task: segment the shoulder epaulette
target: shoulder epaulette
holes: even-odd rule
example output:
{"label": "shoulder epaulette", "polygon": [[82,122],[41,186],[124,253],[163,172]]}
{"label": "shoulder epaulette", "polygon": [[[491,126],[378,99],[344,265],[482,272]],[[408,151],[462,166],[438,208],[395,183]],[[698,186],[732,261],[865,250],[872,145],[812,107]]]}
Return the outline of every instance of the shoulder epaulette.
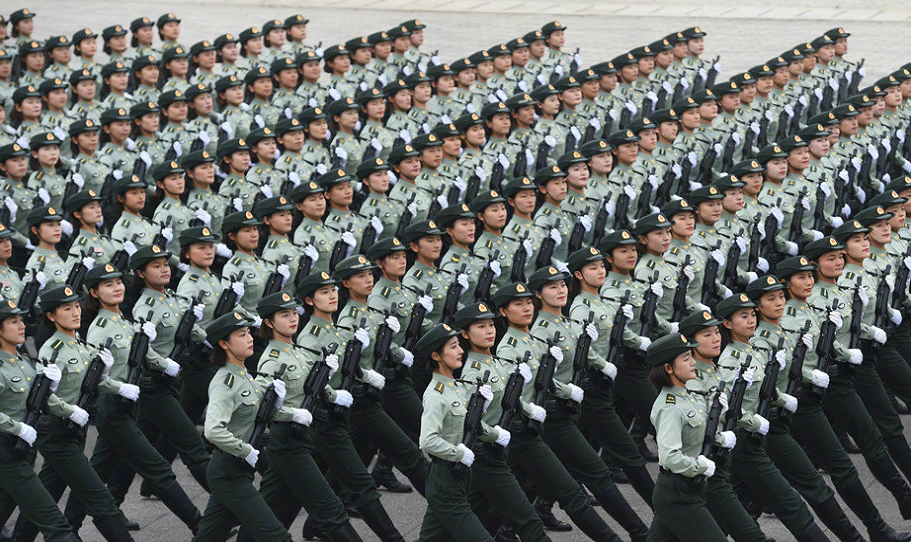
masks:
{"label": "shoulder epaulette", "polygon": [[309,333],[314,336],[318,336],[320,334],[321,328],[322,327],[318,326],[315,325],[310,329]]}
{"label": "shoulder epaulette", "polygon": [[768,330],[762,329],[764,330],[760,330],[760,336],[766,338],[767,338],[771,336],[771,334]]}
{"label": "shoulder epaulette", "polygon": [[275,248],[275,247],[277,244],[278,243],[274,240],[269,243],[268,248]]}
{"label": "shoulder epaulette", "polygon": [[460,260],[461,259],[457,256],[453,255],[451,258],[451,261],[455,263],[458,263]]}
{"label": "shoulder epaulette", "polygon": [[188,280],[192,281],[193,282],[197,282],[199,279],[198,275],[192,274],[190,276],[189,274]]}
{"label": "shoulder epaulette", "polygon": [[654,269],[656,265],[656,261],[654,260],[649,260],[646,264],[649,269]]}
{"label": "shoulder epaulette", "polygon": [[417,270],[413,275],[415,279],[419,279],[422,275],[423,274],[423,270]]}
{"label": "shoulder epaulette", "polygon": [[480,362],[476,360],[472,362],[471,366],[473,369],[480,370],[481,366]]}
{"label": "shoulder epaulette", "polygon": [[514,346],[513,347],[517,345],[517,339],[513,337],[509,337],[507,340],[507,344],[510,346]]}
{"label": "shoulder epaulette", "polygon": [[269,357],[277,358],[281,355],[280,354],[279,350],[273,349],[272,349],[269,354]]}
{"label": "shoulder epaulette", "polygon": [[434,386],[434,390],[441,394],[444,392],[444,385],[440,382],[439,382]]}
{"label": "shoulder epaulette", "polygon": [[240,257],[236,257],[230,262],[234,265],[238,265],[241,263],[241,259]]}
{"label": "shoulder epaulette", "polygon": [[676,404],[676,396],[670,393],[669,392],[666,396],[666,404]]}
{"label": "shoulder epaulette", "polygon": [[155,300],[153,296],[152,298],[151,296],[146,299],[145,304],[151,306],[155,304]]}
{"label": "shoulder epaulette", "polygon": [[795,308],[793,307],[787,307],[786,311],[789,316],[796,316],[797,312]]}
{"label": "shoulder epaulette", "polygon": [[59,340],[55,341],[52,345],[52,349],[55,350],[60,350],[64,344],[63,341],[58,339]]}
{"label": "shoulder epaulette", "polygon": [[102,327],[102,328],[106,326],[107,320],[105,317],[101,317],[98,321],[97,323],[98,327]]}
{"label": "shoulder epaulette", "polygon": [[226,377],[224,381],[224,385],[230,388],[233,386],[234,379],[234,375],[230,372]]}

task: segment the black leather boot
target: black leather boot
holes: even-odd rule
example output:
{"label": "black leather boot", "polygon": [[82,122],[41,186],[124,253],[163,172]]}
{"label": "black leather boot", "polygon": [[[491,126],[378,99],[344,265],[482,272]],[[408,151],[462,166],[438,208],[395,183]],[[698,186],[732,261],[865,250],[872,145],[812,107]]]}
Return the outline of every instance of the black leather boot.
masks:
{"label": "black leather boot", "polygon": [[635,467],[624,469],[625,474],[633,488],[648,506],[653,509],[652,501],[652,497],[655,485],[646,467]]}
{"label": "black leather boot", "polygon": [[819,518],[841,542],[867,542],[857,530],[846,516],[834,496],[813,508]]}
{"label": "black leather boot", "polygon": [[616,485],[612,485],[597,497],[606,512],[619,523],[622,528],[627,531],[631,538],[632,542],[645,541],[648,531],[648,526],[645,525],[622,495]]}
{"label": "black leather boot", "polygon": [[362,518],[374,533],[379,537],[382,542],[404,542],[404,539],[395,526],[379,499],[371,501],[358,509]]}
{"label": "black leather boot", "polygon": [[161,501],[195,534],[199,522],[202,516],[200,512],[187,495],[179,482],[174,481],[167,487],[157,492],[157,494]]}
{"label": "black leather boot", "polygon": [[381,451],[377,457],[376,462],[371,474],[378,490],[383,488],[392,493],[412,493],[413,487],[399,481],[394,474],[392,469],[392,465],[384,456]]}
{"label": "black leather boot", "polygon": [[824,535],[816,523],[812,523],[807,529],[797,536],[798,542],[830,542],[828,538]]}
{"label": "black leather boot", "polygon": [[518,542],[519,540],[514,527],[503,524],[501,524],[496,534],[495,538],[495,542]]}
{"label": "black leather boot", "polygon": [[100,534],[109,542],[132,542],[133,539],[125,527],[121,516],[119,515],[109,516],[102,518],[95,518],[94,523]]}
{"label": "black leather boot", "polygon": [[346,523],[329,533],[328,537],[331,542],[362,542],[362,538],[358,534],[353,527],[350,522],[346,522]]}
{"label": "black leather boot", "polygon": [[897,469],[888,454],[882,454],[868,461],[868,465],[875,478],[892,494],[898,504],[900,512],[904,520],[911,519],[911,489]]}
{"label": "black leather boot", "polygon": [[570,514],[570,518],[583,533],[595,542],[619,542],[622,540],[611,529],[593,507],[587,507],[582,512],[574,514]]}
{"label": "black leather boot", "polygon": [[873,501],[859,479],[847,486],[837,488],[840,495],[847,505],[866,526],[871,542],[908,542],[911,538],[911,533],[899,533],[885,523]]}
{"label": "black leather boot", "polygon": [[553,514],[552,509],[554,501],[540,497],[535,502],[534,507],[536,512],[543,523],[546,530],[557,532],[568,532],[573,530],[573,527],[569,524],[561,521]]}
{"label": "black leather boot", "polygon": [[78,535],[74,533],[69,533],[69,534],[65,536],[62,540],[62,542],[82,542]]}
{"label": "black leather boot", "polygon": [[302,538],[307,541],[320,540],[326,542],[331,542],[327,535],[322,530],[312,519],[309,515],[302,528]]}
{"label": "black leather boot", "polygon": [[122,511],[120,511],[120,517],[127,531],[139,531],[140,527],[138,523],[130,520],[126,517]]}

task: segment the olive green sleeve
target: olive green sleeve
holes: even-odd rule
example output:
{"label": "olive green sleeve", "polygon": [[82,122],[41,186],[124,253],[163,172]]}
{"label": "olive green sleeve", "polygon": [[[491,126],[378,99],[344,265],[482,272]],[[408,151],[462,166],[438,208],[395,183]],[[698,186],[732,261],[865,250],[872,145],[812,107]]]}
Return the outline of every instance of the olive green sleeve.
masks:
{"label": "olive green sleeve", "polygon": [[421,428],[419,442],[421,450],[435,457],[454,462],[460,461],[465,453],[454,444],[445,440],[441,434],[446,413],[447,402],[433,400],[425,395],[424,402],[424,407],[421,419]]}
{"label": "olive green sleeve", "polygon": [[207,408],[204,426],[204,435],[207,440],[226,453],[241,458],[246,458],[253,449],[251,445],[243,441],[228,430],[227,426],[232,416],[235,406],[235,394],[221,384],[217,374],[209,386],[209,403]]}
{"label": "olive green sleeve", "polygon": [[705,472],[705,468],[698,463],[696,458],[685,455],[682,450],[683,417],[675,405],[667,405],[657,411],[652,420],[657,431],[656,440],[658,446],[659,464],[673,473],[692,478]]}

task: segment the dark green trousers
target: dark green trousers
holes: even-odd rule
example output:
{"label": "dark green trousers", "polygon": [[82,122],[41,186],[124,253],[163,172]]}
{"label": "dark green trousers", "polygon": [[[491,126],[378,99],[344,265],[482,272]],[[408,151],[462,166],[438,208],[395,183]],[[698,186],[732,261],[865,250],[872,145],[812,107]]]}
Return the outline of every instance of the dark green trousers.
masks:
{"label": "dark green trousers", "polygon": [[467,498],[470,476],[468,472],[462,474],[456,473],[451,463],[434,460],[431,465],[427,481],[426,493],[427,507],[421,528],[419,542],[494,542],[493,538],[485,529],[470,507]]}
{"label": "dark green trousers", "polygon": [[332,473],[340,485],[341,490],[350,501],[351,505],[357,509],[372,501],[379,499],[380,495],[371,476],[359,455],[349,435],[347,421],[330,414],[327,419],[320,420],[321,415],[314,413],[315,418],[313,425],[316,431],[314,440],[316,452],[320,459]]}
{"label": "dark green trousers", "polygon": [[517,534],[522,542],[539,542],[545,535],[543,524],[506,462],[505,453],[501,446],[485,444],[479,447],[479,452],[471,469],[471,482],[468,494],[468,500],[474,513],[491,533],[495,534],[500,524],[506,522],[515,528]]}
{"label": "dark green trousers", "polygon": [[409,377],[395,376],[391,378],[387,377],[386,384],[383,390],[382,397],[383,408],[414,442],[418,441],[420,433],[420,423],[423,410],[422,401],[412,384]]}
{"label": "dark green trousers", "polygon": [[380,449],[386,458],[398,469],[407,476],[410,482],[420,494],[424,495],[428,465],[423,454],[415,443],[386,412],[379,400],[362,395],[356,398],[352,406],[349,424],[350,428],[350,438],[356,447],[362,463],[366,465],[372,460],[375,447]]}
{"label": "dark green trousers", "polygon": [[651,409],[658,394],[658,390],[647,379],[647,368],[641,356],[628,354],[618,366],[618,374],[613,386],[616,391],[616,396],[626,402],[639,419],[639,423],[644,424],[648,429],[649,433],[654,434],[655,430],[650,421]]}
{"label": "dark green trousers", "polygon": [[911,450],[905,436],[902,422],[886,392],[885,388],[874,364],[867,360],[876,358],[866,348],[864,352],[865,358],[864,363],[857,367],[855,381],[857,392],[882,435],[883,441],[900,470],[904,473],[906,478],[911,479]]}
{"label": "dark green trousers", "polygon": [[260,542],[292,542],[292,537],[276,517],[263,498],[253,485],[254,473],[241,459],[218,451],[213,456],[208,465],[207,472],[211,492],[207,506],[192,542],[222,542],[228,538],[231,528],[238,523]]}
{"label": "dark green trousers", "polygon": [[[341,501],[332,490],[313,458],[313,430],[309,428],[296,429],[289,423],[273,423],[270,430],[269,441],[266,451],[269,461],[269,467],[261,481],[260,492],[266,503],[285,527],[290,528],[301,508],[305,509],[309,517],[326,532],[331,532],[348,522],[349,518]],[[253,541],[252,534],[243,528],[238,536],[238,541]]]}
{"label": "dark green trousers", "polygon": [[844,424],[852,438],[868,461],[887,452],[883,437],[865,404],[855,388],[854,370],[844,364],[839,364],[839,375],[831,377],[830,385],[822,399],[822,407],[827,417],[831,422]]}
{"label": "dark green trousers", "polygon": [[[217,369],[209,363],[189,359],[192,355],[201,356],[201,350],[197,347],[188,352],[181,361],[182,367],[180,375],[180,393],[179,402],[188,417],[194,424],[199,423],[208,402],[208,386]],[[171,464],[179,452],[171,445],[166,436],[159,434],[155,447],[164,458]]]}
{"label": "dark green trousers", "polygon": [[139,406],[137,422],[140,428],[148,435],[152,434],[153,426],[178,451],[184,464],[189,467],[203,463],[210,459],[199,431],[194,422],[190,420],[180,403],[177,394],[171,387],[156,382],[151,390],[142,390],[139,400]]}
{"label": "dark green trousers", "polygon": [[911,404],[911,366],[902,355],[894,341],[892,336],[889,341],[878,349],[875,363],[875,367],[883,384],[892,391],[906,404]]}
{"label": "dark green trousers", "polygon": [[544,442],[540,435],[525,430],[513,432],[509,447],[508,462],[520,480],[527,480],[539,489],[540,494],[559,503],[561,508],[571,516],[578,514],[589,508],[590,504],[581,488],[553,452]]}
{"label": "dark green trousers", "polygon": [[666,473],[662,471],[658,476],[653,497],[654,507],[654,515],[647,537],[647,542],[726,542],[727,538],[713,518],[706,506],[705,482]]}
{"label": "dark green trousers", "polygon": [[767,453],[786,479],[811,507],[815,508],[834,496],[834,492],[826,483],[817,469],[807,456],[805,452],[789,433],[775,431],[775,421],[767,437]]}
{"label": "dark green trousers", "polygon": [[746,431],[738,431],[737,443],[732,453],[731,474],[749,487],[762,502],[771,507],[775,514],[795,537],[804,532],[814,521],[805,503],[768,456],[763,446],[753,442]]}
{"label": "dark green trousers", "polygon": [[14,445],[18,438],[3,434],[0,438],[0,523],[5,523],[17,506],[21,515],[28,519],[43,535],[46,542],[58,542],[71,533],[71,527],[59,509],[55,500],[41,482],[34,470],[35,453],[33,448],[27,453],[15,452]]}
{"label": "dark green trousers", "polygon": [[716,470],[713,476],[706,480],[705,505],[720,528],[731,536],[735,542],[764,542],[767,538],[757,523],[744,508],[734,491],[730,481],[730,455],[723,455],[715,458]]}
{"label": "dark green trousers", "polygon": [[[47,431],[40,431],[37,442],[38,449],[44,459],[39,479],[55,502],[59,500],[68,486],[83,504],[87,513],[97,519],[112,516],[118,516],[120,512],[112,496],[84,454],[85,438],[85,429],[72,430],[67,427],[68,420],[46,415],[41,418],[38,426],[49,427]],[[24,517],[20,517],[16,525],[16,540],[33,541],[39,529]]]}
{"label": "dark green trousers", "polygon": [[800,396],[798,409],[793,415],[791,421],[791,434],[800,445],[830,477],[835,487],[848,487],[858,480],[859,475],[851,459],[844,450],[822,409],[822,398],[814,394],[808,388]]}
{"label": "dark green trousers", "polygon": [[606,457],[610,465],[622,468],[642,467],[647,464],[617,413],[615,408],[612,387],[609,379],[594,375],[589,378],[589,383],[585,388],[585,399],[581,406],[581,424],[602,448],[602,455]]}

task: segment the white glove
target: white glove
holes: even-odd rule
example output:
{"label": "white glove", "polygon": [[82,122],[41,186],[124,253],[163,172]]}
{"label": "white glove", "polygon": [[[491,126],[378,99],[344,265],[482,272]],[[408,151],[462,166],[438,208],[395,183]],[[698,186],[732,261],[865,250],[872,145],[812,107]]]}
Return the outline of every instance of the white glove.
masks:
{"label": "white glove", "polygon": [[801,342],[805,345],[808,349],[813,347],[813,338],[811,334],[809,333],[803,333],[800,337]]}
{"label": "white glove", "polygon": [[353,248],[357,243],[357,242],[353,235],[350,231],[346,231],[341,234],[341,241]]}
{"label": "white glove", "polygon": [[273,197],[273,191],[270,185],[265,184],[260,187],[260,191],[266,198],[270,198]]}
{"label": "white glove", "polygon": [[533,247],[532,242],[528,239],[527,239],[523,241],[523,248],[525,251],[528,258],[530,258],[533,253]]}
{"label": "white glove", "polygon": [[579,218],[579,222],[583,227],[586,233],[590,232],[593,226],[591,218],[587,215],[583,215]]}
{"label": "white glove", "polygon": [[339,368],[339,363],[338,356],[334,354],[330,354],[325,358],[325,362],[330,369],[330,378]]}
{"label": "white glove", "polygon": [[526,363],[522,363],[518,364],[519,373],[522,377],[525,385],[526,385],[531,381],[532,377],[530,366]]}
{"label": "white glove", "polygon": [[309,410],[301,408],[291,408],[292,414],[292,423],[294,423],[305,426],[310,426],[312,422],[313,417]]}
{"label": "white glove", "polygon": [[822,182],[819,184],[819,188],[823,193],[825,197],[824,201],[827,201],[831,194],[831,189],[826,182]]}
{"label": "white glove", "polygon": [[277,399],[275,408],[278,409],[282,407],[284,399],[286,395],[286,384],[283,380],[279,379],[274,379],[272,385],[273,383],[273,388],[276,394]]}
{"label": "white glove", "polygon": [[140,327],[141,332],[147,336],[149,340],[149,342],[153,342],[157,337],[157,332],[155,324],[152,322],[143,322]]}
{"label": "white glove", "polygon": [[192,310],[195,318],[197,322],[201,321],[203,319],[203,315],[205,308],[205,304],[200,303],[193,305]]}
{"label": "white glove", "polygon": [[507,430],[503,428],[496,424],[493,428],[497,430],[498,434],[496,441],[496,444],[503,447],[507,447],[511,439],[511,433]]}
{"label": "white glove", "polygon": [[408,205],[407,209],[410,215],[412,216],[416,216],[418,211],[416,203],[412,202],[412,203]]}
{"label": "white glove", "polygon": [[555,345],[550,347],[548,351],[555,360],[557,367],[564,360],[564,356],[563,352],[561,348]]}
{"label": "white glove", "polygon": [[761,235],[761,237],[763,240],[766,236],[766,231],[764,225],[765,224],[761,221],[756,224],[757,229]]}
{"label": "white glove", "polygon": [[690,265],[688,265],[683,267],[683,272],[689,281],[693,281],[695,277],[695,273],[693,267]]}
{"label": "white glove", "polygon": [[577,403],[581,403],[584,398],[584,390],[581,388],[572,384],[567,385],[570,391],[570,400]]}
{"label": "white glove", "polygon": [[282,286],[289,280],[290,276],[290,269],[288,265],[283,263],[276,267],[276,271],[282,278]]}
{"label": "white glove", "polygon": [[493,273],[495,278],[499,278],[502,273],[502,268],[499,262],[495,260],[489,262],[489,267]]}
{"label": "white glove", "polygon": [[869,302],[869,297],[865,290],[863,289],[859,289],[858,291],[858,295],[862,303],[864,310],[867,306]]}
{"label": "white glove", "polygon": [[354,333],[354,339],[360,342],[362,346],[362,349],[367,349],[370,343],[369,331],[365,328],[357,328]]}
{"label": "white glove", "polygon": [[660,300],[663,296],[663,286],[660,282],[656,282],[652,284],[651,283],[650,288],[651,292]]}
{"label": "white glove", "polygon": [[259,450],[253,448],[250,452],[243,460],[251,466],[251,467],[255,468],[259,455]]}
{"label": "white glove", "polygon": [[378,238],[384,231],[384,227],[381,220],[377,216],[373,216],[370,220],[370,224],[375,229],[376,234]]}
{"label": "white glove", "polygon": [[189,265],[183,262],[178,262],[177,266],[180,271],[185,274],[185,273],[189,272]]}
{"label": "white glove", "polygon": [[805,211],[810,211],[811,209],[810,203],[808,198],[805,197],[800,199],[798,203],[802,206]]}
{"label": "white glove", "polygon": [[120,387],[116,394],[131,401],[137,401],[140,391],[139,387],[135,385],[126,383],[121,383]]}
{"label": "white glove", "polygon": [[95,262],[95,259],[87,256],[82,258],[81,263],[85,266],[87,270],[91,270],[94,266]]}
{"label": "white glove", "polygon": [[42,271],[38,271],[35,275],[35,279],[36,279],[39,285],[39,290],[43,289],[46,285],[47,283],[47,279],[46,274]]}
{"label": "white glove", "polygon": [[859,349],[847,349],[850,356],[848,362],[855,365],[860,365],[863,361],[863,352]]}
{"label": "white glove", "polygon": [[106,378],[109,376],[110,370],[114,362],[114,358],[111,352],[107,348],[102,348],[99,352],[99,358],[104,366],[102,373],[102,378]]}
{"label": "white glove", "polygon": [[443,208],[447,207],[449,204],[448,198],[444,195],[436,196],[436,200],[439,205]]}
{"label": "white glove", "polygon": [[894,292],[895,288],[895,280],[896,280],[894,275],[886,275],[884,279],[890,291],[890,292]]}
{"label": "white glove", "polygon": [[836,325],[836,329],[840,329],[843,325],[843,320],[841,314],[833,311],[828,314],[828,320]]}
{"label": "white glove", "polygon": [[621,306],[621,310],[624,317],[627,321],[631,321],[634,316],[633,308],[631,304],[626,303]]}
{"label": "white glove", "polygon": [[670,322],[669,325],[670,329],[670,333],[677,333],[679,330],[679,322]]}
{"label": "white glove", "polygon": [[814,369],[811,371],[811,375],[812,385],[823,388],[827,388],[830,382],[830,376],[825,372]]}
{"label": "white glove", "polygon": [[837,228],[844,224],[844,220],[840,217],[836,216],[833,216],[830,222],[833,228]]}
{"label": "white glove", "polygon": [[62,220],[61,223],[61,228],[64,234],[64,235],[69,236],[73,233],[73,225],[67,220]]}
{"label": "white glove", "polygon": [[239,197],[236,197],[231,199],[231,203],[233,207],[236,212],[239,212],[243,210],[243,199]]}
{"label": "white glove", "polygon": [[562,237],[558,229],[551,229],[549,233],[549,237],[554,240],[555,244],[555,247],[559,247],[562,243]]}
{"label": "white glove", "polygon": [[173,239],[173,229],[170,227],[165,227],[160,230],[161,235],[165,238],[167,244],[171,243]]}
{"label": "white glove", "polygon": [[84,427],[87,423],[89,419],[89,413],[77,405],[73,405],[74,412],[70,414],[69,419],[81,427]]}
{"label": "white glove", "polygon": [[37,433],[35,429],[31,426],[20,421],[20,428],[18,434],[17,432],[18,437],[27,443],[31,447],[34,443],[37,437]]}
{"label": "white glove", "polygon": [[797,255],[799,248],[797,244],[793,242],[787,241],[785,241],[786,247],[787,247],[786,251],[789,256],[793,256]]}
{"label": "white glove", "polygon": [[4,200],[6,206],[9,211],[10,215],[10,221],[15,223],[18,209],[18,206],[12,198],[11,196],[6,196]]}
{"label": "white glove", "polygon": [[244,297],[245,293],[245,286],[242,282],[238,281],[231,284],[231,288],[237,297],[238,303]]}
{"label": "white glove", "polygon": [[336,391],[336,396],[333,404],[346,408],[350,407],[353,403],[353,397],[349,391],[342,389]]}
{"label": "white glove", "polygon": [[813,240],[815,241],[823,238],[824,234],[821,232],[817,230],[811,230],[813,236]]}
{"label": "white glove", "polygon": [[761,272],[765,273],[769,271],[770,267],[768,260],[762,257],[759,257],[756,266]]}
{"label": "white glove", "polygon": [[531,412],[528,419],[534,420],[540,423],[544,422],[546,418],[546,411],[544,408],[532,403],[530,407]]}
{"label": "white glove", "polygon": [[770,363],[774,361],[778,363],[781,370],[784,370],[786,365],[787,357],[784,351],[782,350],[775,353],[774,359],[770,359]]}
{"label": "white glove", "polygon": [[204,209],[200,208],[201,209],[196,209],[196,218],[200,220],[207,226],[211,226],[211,214]]}
{"label": "white glove", "polygon": [[617,377],[618,369],[616,365],[609,361],[607,361],[604,368],[601,369],[600,372],[612,380],[613,380]]}
{"label": "white glove", "polygon": [[422,295],[418,297],[418,303],[429,313],[433,311],[433,301],[431,297],[427,295]]}
{"label": "white glove", "polygon": [[398,319],[394,316],[389,315],[385,318],[384,322],[390,329],[394,334],[398,334],[401,329],[401,325]]}
{"label": "white glove", "polygon": [[894,325],[899,326],[902,324],[903,320],[902,314],[898,311],[894,309],[891,309],[892,311],[890,319]]}
{"label": "white glove", "polygon": [[706,478],[710,478],[715,472],[716,467],[715,462],[709,459],[703,455],[699,455],[697,459],[697,463],[701,466],[705,468],[703,474]]}
{"label": "white glove", "polygon": [[721,448],[728,449],[733,449],[736,445],[736,434],[732,431],[722,431],[720,434],[724,440]]}
{"label": "white glove", "polygon": [[225,258],[230,258],[233,256],[233,252],[231,250],[226,244],[222,243],[217,243],[215,247],[216,251],[216,255]]}
{"label": "white glove", "polygon": [[770,425],[768,420],[760,415],[756,414],[755,418],[759,420],[760,426],[757,432],[761,435],[767,435]]}
{"label": "white glove", "polygon": [[638,346],[638,350],[645,352],[646,352],[649,347],[652,343],[652,342],[649,338],[644,336],[639,337],[640,341],[640,345]]}
{"label": "white glove", "polygon": [[725,261],[725,257],[721,251],[717,249],[711,252],[710,255],[715,262],[720,266],[724,266]]}
{"label": "white glove", "polygon": [[44,205],[48,205],[50,201],[50,197],[49,193],[46,189],[42,187],[37,190],[37,195],[42,201]]}
{"label": "white glove", "polygon": [[781,228],[783,223],[784,217],[781,209],[777,207],[773,207],[769,213],[775,218],[778,223],[778,227]]}
{"label": "white glove", "polygon": [[870,326],[874,333],[873,340],[880,344],[884,344],[889,339],[885,331],[875,326]]}
{"label": "white glove", "polygon": [[459,461],[459,462],[467,467],[471,467],[475,459],[475,455],[473,451],[463,444],[459,443],[456,448],[462,451],[462,456]]}
{"label": "white glove", "polygon": [[747,247],[746,240],[742,237],[738,237],[735,241],[741,254],[743,254],[747,252]]}
{"label": "white glove", "polygon": [[586,325],[584,330],[587,335],[591,338],[592,342],[598,341],[599,334],[596,327],[591,323]]}
{"label": "white glove", "polygon": [[457,283],[461,286],[463,292],[467,291],[469,287],[469,282],[467,273],[459,273],[456,279]]}
{"label": "white glove", "polygon": [[381,374],[371,369],[364,372],[364,377],[367,384],[371,386],[380,390],[384,389],[385,383],[385,377]]}
{"label": "white glove", "polygon": [[306,245],[303,249],[304,254],[310,259],[312,263],[316,263],[319,259],[319,253],[315,246],[311,245]]}
{"label": "white glove", "polygon": [[554,263],[555,267],[560,271],[564,273],[569,274],[570,272],[567,263],[563,261],[554,259]]}
{"label": "white glove", "polygon": [[169,358],[166,358],[167,367],[163,371],[165,375],[172,377],[176,376],[180,370],[181,366],[180,364]]}
{"label": "white glove", "polygon": [[785,393],[779,394],[784,398],[785,402],[783,408],[789,412],[793,413],[797,411],[798,405],[798,399],[795,397]]}
{"label": "white glove", "polygon": [[56,391],[62,376],[62,372],[58,365],[52,363],[46,366],[40,366],[37,374],[43,374],[50,382],[50,388],[52,392]]}
{"label": "white glove", "polygon": [[748,367],[744,372],[743,370],[741,375],[747,383],[747,389],[750,388],[754,380],[754,371],[752,367]]}
{"label": "white glove", "polygon": [[631,199],[635,199],[636,197],[636,190],[631,186],[627,184],[628,185],[624,185],[623,189],[625,194]]}
{"label": "white glove", "polygon": [[478,388],[480,395],[484,398],[485,402],[483,407],[483,411],[486,412],[490,405],[493,399],[493,393],[492,389],[490,385],[484,384]]}
{"label": "white glove", "polygon": [[721,414],[726,413],[729,409],[729,401],[727,395],[724,393],[720,393],[718,396],[720,407],[721,405]]}
{"label": "white glove", "polygon": [[754,281],[758,279],[758,274],[752,271],[747,271],[746,274],[747,282],[749,283]]}

